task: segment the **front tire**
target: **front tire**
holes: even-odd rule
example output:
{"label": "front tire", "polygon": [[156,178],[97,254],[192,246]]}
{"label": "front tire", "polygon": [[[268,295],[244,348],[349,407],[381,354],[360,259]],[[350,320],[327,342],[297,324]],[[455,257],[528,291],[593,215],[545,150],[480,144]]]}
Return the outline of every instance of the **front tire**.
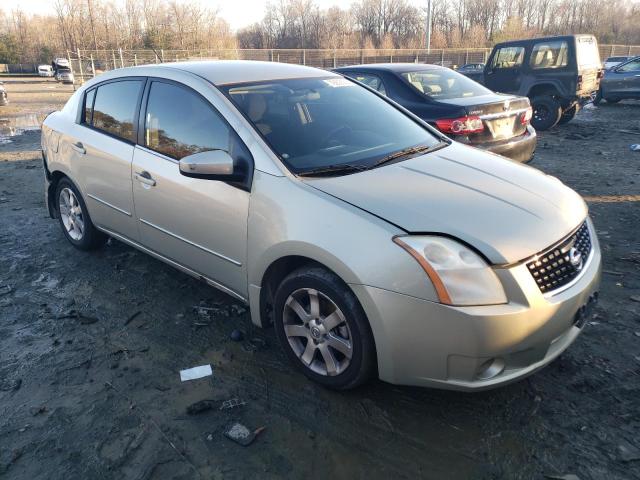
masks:
{"label": "front tire", "polygon": [[55,196],[59,221],[65,236],[70,243],[78,249],[87,251],[96,249],[104,245],[107,239],[106,235],[96,229],[91,220],[85,203],[76,186],[67,178],[63,178],[58,183]]}
{"label": "front tire", "polygon": [[559,102],[554,97],[547,95],[534,97],[531,102],[533,109],[533,116],[531,120],[531,125],[537,130],[547,130],[553,127],[560,121],[562,114],[562,108]]}
{"label": "front tire", "polygon": [[352,389],[368,381],[375,371],[376,363],[374,340],[364,312],[353,292],[338,276],[320,267],[304,267],[293,272],[282,281],[275,294],[274,309],[275,328],[280,345],[291,362],[308,378],[328,388],[340,390]]}

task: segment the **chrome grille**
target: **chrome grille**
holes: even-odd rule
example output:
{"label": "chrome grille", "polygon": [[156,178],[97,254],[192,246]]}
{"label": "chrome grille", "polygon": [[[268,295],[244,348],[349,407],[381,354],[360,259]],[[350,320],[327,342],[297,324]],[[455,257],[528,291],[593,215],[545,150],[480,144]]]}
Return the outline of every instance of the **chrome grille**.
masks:
{"label": "chrome grille", "polygon": [[589,230],[585,221],[579,229],[555,246],[533,257],[526,265],[542,293],[551,292],[569,283],[577,277],[590,255],[592,246]]}

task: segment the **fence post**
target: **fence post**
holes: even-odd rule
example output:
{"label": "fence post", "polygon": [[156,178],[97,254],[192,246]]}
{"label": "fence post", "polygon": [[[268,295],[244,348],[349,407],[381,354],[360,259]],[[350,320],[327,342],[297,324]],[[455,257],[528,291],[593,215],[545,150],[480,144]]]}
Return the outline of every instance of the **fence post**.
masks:
{"label": "fence post", "polygon": [[121,64],[121,68],[125,68],[124,67],[123,57],[122,48],[119,48],[119,55]]}
{"label": "fence post", "polygon": [[117,69],[116,57],[115,56],[115,51],[112,50],[113,69]]}
{"label": "fence post", "polygon": [[337,64],[336,66],[336,51],[334,48],[333,53],[333,68],[336,68]]}
{"label": "fence post", "polygon": [[306,49],[303,49],[302,52],[302,64],[305,65],[306,65]]}
{"label": "fence post", "polygon": [[469,50],[467,49],[465,53],[465,64],[468,64],[469,62],[468,57],[469,59]]}
{"label": "fence post", "polygon": [[161,49],[161,62],[164,63],[164,51],[165,50]]}
{"label": "fence post", "polygon": [[95,77],[95,66],[93,56],[91,53],[90,58],[91,60],[92,76]]}
{"label": "fence post", "polygon": [[137,58],[137,54],[134,54],[134,65],[136,66],[138,65]]}
{"label": "fence post", "polygon": [[81,83],[83,83],[84,79],[84,77],[82,65],[82,61],[80,51],[81,50],[77,49],[77,53],[79,66]]}
{"label": "fence post", "polygon": [[441,66],[444,66],[444,49],[441,49]]}

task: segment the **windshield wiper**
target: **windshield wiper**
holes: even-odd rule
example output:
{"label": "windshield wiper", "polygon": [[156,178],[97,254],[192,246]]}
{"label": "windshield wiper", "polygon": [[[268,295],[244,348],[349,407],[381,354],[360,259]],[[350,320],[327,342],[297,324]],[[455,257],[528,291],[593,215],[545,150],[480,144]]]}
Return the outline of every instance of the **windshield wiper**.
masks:
{"label": "windshield wiper", "polygon": [[374,168],[397,159],[420,153],[422,154],[431,152],[440,149],[449,144],[443,141],[431,146],[421,145],[407,148],[396,152],[384,157],[373,164],[370,168]]}
{"label": "windshield wiper", "polygon": [[304,171],[297,174],[300,176],[320,176],[324,175],[356,173],[368,169],[368,167],[364,165],[350,164],[334,164]]}

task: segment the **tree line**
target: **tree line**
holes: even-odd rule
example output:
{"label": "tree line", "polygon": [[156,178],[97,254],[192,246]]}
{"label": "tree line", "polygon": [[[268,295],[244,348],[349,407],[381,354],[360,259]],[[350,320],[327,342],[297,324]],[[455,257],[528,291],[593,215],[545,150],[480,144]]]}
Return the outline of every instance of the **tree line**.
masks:
{"label": "tree line", "polygon": [[[277,0],[266,4],[264,18],[260,21],[234,32],[217,10],[195,1],[154,0],[54,0],[52,15],[27,15],[22,10],[0,11],[0,63],[50,62],[53,56],[80,49],[155,49],[206,50],[226,48],[424,48],[426,44],[427,2],[421,7],[406,0],[357,0],[347,8],[336,6],[323,10],[312,0]],[[432,0],[432,25],[431,48],[468,48],[489,46],[498,41],[542,35],[577,33],[593,33],[601,43],[640,44],[640,4],[635,0]]]}

